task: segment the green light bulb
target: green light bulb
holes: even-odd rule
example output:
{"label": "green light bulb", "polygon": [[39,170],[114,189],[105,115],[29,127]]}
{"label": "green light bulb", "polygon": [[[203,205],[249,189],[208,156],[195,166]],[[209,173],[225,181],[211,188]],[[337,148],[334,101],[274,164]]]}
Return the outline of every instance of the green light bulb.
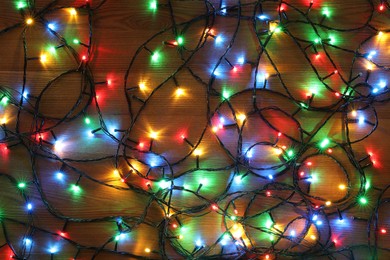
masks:
{"label": "green light bulb", "polygon": [[364,205],[365,203],[366,205],[368,201],[367,200],[365,197],[360,197],[359,200],[360,203]]}
{"label": "green light bulb", "polygon": [[18,184],[18,188],[23,189],[26,187],[26,183],[22,182],[21,182]]}
{"label": "green light bulb", "polygon": [[149,7],[151,10],[156,10],[157,8],[157,1],[151,1]]}
{"label": "green light bulb", "polygon": [[160,56],[158,52],[154,52],[154,54],[152,56],[152,60],[153,62],[157,62],[159,60],[159,56]]}
{"label": "green light bulb", "polygon": [[179,36],[177,39],[177,41],[178,45],[182,45],[184,42],[184,40],[182,36]]}
{"label": "green light bulb", "polygon": [[320,147],[322,148],[326,148],[328,146],[330,142],[328,138],[326,138],[320,143]]}
{"label": "green light bulb", "polygon": [[22,9],[27,7],[27,6],[26,2],[22,1],[20,1],[16,3],[17,9]]}

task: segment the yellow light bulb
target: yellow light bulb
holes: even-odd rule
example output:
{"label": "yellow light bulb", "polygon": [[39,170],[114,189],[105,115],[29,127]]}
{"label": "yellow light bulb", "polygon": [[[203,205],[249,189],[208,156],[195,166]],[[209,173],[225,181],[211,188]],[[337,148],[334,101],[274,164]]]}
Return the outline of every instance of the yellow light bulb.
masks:
{"label": "yellow light bulb", "polygon": [[279,155],[283,153],[283,150],[279,148],[274,148],[274,153],[277,155]]}
{"label": "yellow light bulb", "polygon": [[326,201],[325,205],[328,206],[330,206],[332,204],[331,201]]}
{"label": "yellow light bulb", "polygon": [[177,88],[175,94],[176,92],[176,96],[180,97],[181,96],[184,94],[184,90],[181,88]]}
{"label": "yellow light bulb", "polygon": [[237,116],[238,120],[243,121],[246,119],[246,115],[244,114],[240,114],[238,115]]}
{"label": "yellow light bulb", "polygon": [[34,21],[32,18],[28,18],[27,20],[26,18],[26,24],[28,25],[32,25]]}
{"label": "yellow light bulb", "polygon": [[71,16],[77,15],[77,10],[74,8],[70,8],[69,11],[70,15],[73,15]]}
{"label": "yellow light bulb", "polygon": [[316,240],[316,236],[315,235],[311,235],[310,237],[312,240]]}
{"label": "yellow light bulb", "polygon": [[6,124],[7,121],[5,117],[4,116],[1,120],[1,124]]}
{"label": "yellow light bulb", "polygon": [[140,90],[145,90],[146,88],[146,84],[144,82],[140,82],[139,85]]}
{"label": "yellow light bulb", "polygon": [[196,156],[200,156],[202,154],[202,150],[198,149],[197,148],[194,152],[195,157]]}
{"label": "yellow light bulb", "polygon": [[352,116],[355,117],[357,116],[357,114],[356,110],[353,110],[351,113]]}
{"label": "yellow light bulb", "polygon": [[151,251],[151,249],[149,248],[145,248],[145,252],[148,253],[152,252]]}
{"label": "yellow light bulb", "polygon": [[115,176],[119,176],[119,172],[116,168],[113,173],[114,173]]}
{"label": "yellow light bulb", "polygon": [[150,137],[153,139],[157,139],[158,135],[156,131],[155,133],[154,131],[150,133]]}
{"label": "yellow light bulb", "polygon": [[45,54],[41,54],[40,58],[40,62],[42,63],[46,63],[47,61],[47,55]]}
{"label": "yellow light bulb", "polygon": [[347,187],[343,184],[340,184],[339,187],[340,190],[345,190],[346,188]]}

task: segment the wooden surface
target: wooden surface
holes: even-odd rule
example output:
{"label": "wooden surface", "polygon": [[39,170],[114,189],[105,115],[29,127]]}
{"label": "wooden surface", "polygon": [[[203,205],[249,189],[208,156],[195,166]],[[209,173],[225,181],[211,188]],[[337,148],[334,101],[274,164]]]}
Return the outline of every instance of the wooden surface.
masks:
{"label": "wooden surface", "polygon": [[[286,97],[287,92],[277,77],[269,77],[267,89],[256,92],[258,107],[278,107],[291,115],[299,107],[297,102],[306,100],[306,93],[319,84],[320,92],[313,100],[313,111],[300,111],[295,118],[302,128],[311,133],[319,132],[311,139],[305,134],[302,141],[296,122],[272,110],[253,114],[252,95],[255,67],[247,64],[238,67],[238,72],[232,72],[227,62],[222,61],[212,87],[216,94],[209,93],[211,74],[218,60],[228,50],[225,57],[235,65],[242,54],[249,61],[256,61],[261,49],[250,20],[241,20],[238,26],[236,17],[216,17],[212,28],[225,39],[219,44],[211,36],[186,64],[205,84],[193,77],[187,69],[182,69],[183,61],[177,49],[163,45],[162,41],[173,40],[172,21],[168,6],[160,6],[152,12],[145,0],[109,1],[93,12],[91,53],[88,64],[94,82],[102,82],[109,78],[113,84],[99,84],[92,86],[98,99],[82,94],[81,72],[68,73],[44,90],[49,82],[63,72],[79,68],[80,55],[85,55],[87,48],[72,43],[73,37],[88,43],[88,14],[81,8],[73,19],[64,8],[45,15],[44,19],[55,21],[59,32],[76,52],[75,58],[68,50],[60,49],[43,65],[37,60],[28,62],[26,88],[33,97],[41,95],[38,112],[46,118],[45,127],[51,127],[64,146],[61,150],[45,145],[59,157],[51,159],[41,156],[38,143],[32,144],[31,126],[37,123],[29,111],[37,108],[36,100],[32,98],[20,116],[20,132],[25,133],[23,145],[16,145],[1,153],[0,166],[0,214],[10,220],[4,221],[10,241],[18,253],[23,249],[23,237],[31,231],[24,223],[35,226],[33,248],[29,259],[50,259],[48,249],[54,244],[60,248],[53,259],[72,259],[78,249],[65,240],[68,238],[86,247],[100,247],[118,232],[115,217],[133,217],[133,229],[125,240],[118,243],[118,251],[159,259],[159,254],[145,252],[145,248],[159,251],[159,224],[166,218],[170,224],[177,222],[173,216],[180,211],[198,206],[202,209],[190,214],[180,214],[179,219],[189,230],[179,242],[191,253],[197,240],[201,239],[206,246],[218,244],[203,256],[219,254],[221,246],[216,242],[225,229],[223,216],[210,208],[217,201],[220,208],[232,212],[229,192],[245,192],[236,202],[238,216],[257,214],[280,202],[277,196],[268,200],[262,196],[247,210],[251,193],[269,183],[268,175],[282,173],[273,181],[293,185],[293,177],[302,170],[318,174],[319,183],[311,186],[310,195],[323,198],[319,200],[306,196],[315,206],[332,200],[332,205],[324,209],[330,220],[332,239],[338,239],[338,244],[329,250],[334,251],[350,246],[366,245],[378,235],[378,246],[389,249],[390,237],[390,208],[385,203],[379,210],[378,228],[387,228],[388,235],[382,235],[365,221],[353,221],[352,217],[370,219],[378,200],[388,198],[390,192],[382,192],[390,183],[389,107],[387,102],[375,102],[364,113],[368,121],[375,122],[374,109],[379,122],[376,131],[366,139],[351,145],[356,158],[363,158],[371,151],[376,164],[363,169],[372,186],[365,196],[370,199],[367,207],[355,204],[365,181],[336,143],[345,143],[346,130],[341,112],[333,114],[324,107],[337,103],[337,97],[322,86],[311,66],[323,77],[332,72],[334,67],[321,50],[321,60],[315,60],[313,51],[305,52],[312,61],[311,65],[295,42],[285,32],[273,35],[266,49],[275,67],[264,54],[257,69],[273,76],[276,67],[294,101]],[[38,57],[48,44],[58,45],[56,38],[39,22],[27,27],[13,1],[1,1],[0,6],[0,29],[20,23],[15,29],[0,34],[0,86],[15,90],[13,94],[18,101],[23,83],[23,31],[26,37],[28,57]],[[372,11],[369,1],[346,0],[342,1],[316,1],[309,15],[316,24],[321,18],[321,7],[326,6],[333,11],[323,24],[339,30],[321,31],[323,35],[333,34],[336,39],[335,45],[364,53],[374,48],[378,51],[375,63],[390,67],[390,34],[386,33],[381,39],[374,37],[361,46],[363,40],[374,34],[375,30],[367,28],[351,31],[346,30],[363,26]],[[236,170],[233,166],[239,156],[237,127],[228,127],[214,134],[211,127],[218,123],[218,113],[234,123],[234,115],[220,94],[227,89],[236,94],[228,99],[235,113],[245,113],[247,117],[243,134],[243,150],[257,142],[276,142],[278,130],[283,133],[276,145],[299,150],[299,143],[308,143],[311,147],[301,153],[296,165],[281,166],[279,170],[255,171],[259,175],[249,174],[240,185],[232,181]],[[180,31],[184,28],[183,24],[200,16],[185,31],[185,47],[189,50],[196,48],[206,26],[204,1],[172,1],[174,19]],[[362,71],[363,75],[358,81],[365,81],[368,61],[361,58],[351,67],[354,54],[328,47],[328,52],[340,75],[347,80]],[[209,181],[200,189],[200,196],[179,190],[173,191],[171,211],[155,202],[146,184],[148,177],[156,196],[160,196],[158,184],[163,172],[174,179],[174,185],[196,191],[202,179]],[[286,162],[275,156],[273,148],[257,146],[249,163],[252,167],[268,167]],[[345,168],[350,184],[341,167],[324,154],[305,160],[306,156],[318,153],[318,142],[325,137],[332,139],[333,155]],[[148,149],[152,130],[159,133],[151,148],[154,154],[137,152],[120,144],[121,138],[145,143]],[[283,227],[299,214],[291,205],[283,205],[275,212],[276,222]],[[0,117],[7,117],[6,129],[16,129],[18,107],[10,105],[0,107]],[[287,30],[296,37],[313,40],[315,35],[307,24],[291,23]],[[24,192],[34,205],[33,214],[27,214],[23,193],[3,175],[10,175],[18,181],[30,182]],[[383,31],[388,30],[390,14],[389,10],[382,14],[375,11],[371,26]],[[349,124],[351,141],[360,139],[373,129],[370,125]],[[143,44],[159,32],[146,46],[151,50],[160,50],[161,60],[153,64],[148,52],[143,50],[131,61]],[[258,247],[271,248],[270,243],[248,227],[243,237],[250,236]],[[389,81],[389,72],[375,67],[370,76],[370,82]],[[351,248],[355,259],[369,259],[374,254],[365,247]],[[94,259],[133,259],[132,257],[103,251]],[[327,82],[337,92],[346,86],[339,77],[331,76]],[[277,17],[277,2],[266,2],[263,11],[272,17]],[[196,169],[196,158],[193,148],[180,138],[182,134],[203,153],[199,157],[200,169]],[[90,131],[100,127],[98,110],[111,138],[101,130],[91,137]],[[125,175],[130,171],[129,162],[135,170],[124,182],[113,173],[116,168]],[[81,251],[76,259],[91,259],[95,252],[92,248]],[[168,243],[165,248],[170,259],[183,259]],[[289,6],[286,12],[290,22],[302,17]],[[66,162],[64,181],[57,181],[55,176],[62,164]],[[351,252],[344,251],[331,255],[336,259],[352,259]],[[73,194],[69,185],[76,183],[80,175],[81,194]],[[59,6],[80,6],[84,1],[57,1]],[[337,226],[337,208],[342,210],[346,220],[343,226]],[[309,1],[297,0],[288,2],[305,11]],[[180,98],[175,96],[176,86],[172,74],[186,93]],[[12,252],[6,245],[0,252],[1,259],[7,259]],[[67,238],[57,235],[68,218]],[[357,101],[346,108],[347,113],[364,106]],[[299,252],[314,241],[304,241],[292,251]],[[253,4],[242,9],[243,15],[253,16]],[[89,126],[84,123],[84,114],[74,118],[83,109],[92,122]],[[126,87],[138,86],[143,81],[146,89],[126,91]],[[380,249],[378,259],[389,259],[390,253]],[[278,251],[292,245],[283,240],[274,250]],[[312,228],[307,236],[329,233]],[[36,10],[43,8],[49,1],[36,1]],[[313,162],[313,168],[297,165],[307,161]],[[274,257],[272,250],[256,256],[264,260],[267,253]],[[45,132],[42,139],[54,141],[49,132]],[[146,221],[138,226],[136,219],[144,216]],[[289,191],[274,191],[281,198]],[[5,236],[0,231],[0,245],[5,243]],[[224,5],[236,5],[238,1],[224,1]],[[144,106],[130,95],[147,101]],[[245,164],[238,167],[240,174],[245,173]],[[113,251],[115,242],[111,242],[105,247]],[[126,145],[141,149],[134,143],[124,141]],[[342,182],[348,186],[345,191],[338,188]],[[144,189],[145,193],[136,192],[129,187]],[[70,110],[69,119],[58,123]],[[169,234],[179,235],[168,225]],[[123,155],[133,157],[126,164]],[[302,191],[306,191],[307,184],[300,184]],[[126,134],[111,129],[129,130]],[[97,219],[90,223],[79,223],[90,219]],[[297,231],[305,225],[297,223]],[[226,49],[232,39],[232,49]],[[184,61],[191,53],[184,53]],[[236,250],[232,243],[228,250]],[[264,122],[272,123],[274,130]],[[35,152],[32,156],[26,146]],[[125,95],[132,101],[129,106]],[[219,1],[209,1],[217,6]],[[366,231],[371,230],[369,240]],[[241,0],[243,4],[253,2]],[[387,98],[386,93],[379,100]],[[78,100],[78,106],[72,110]]]}

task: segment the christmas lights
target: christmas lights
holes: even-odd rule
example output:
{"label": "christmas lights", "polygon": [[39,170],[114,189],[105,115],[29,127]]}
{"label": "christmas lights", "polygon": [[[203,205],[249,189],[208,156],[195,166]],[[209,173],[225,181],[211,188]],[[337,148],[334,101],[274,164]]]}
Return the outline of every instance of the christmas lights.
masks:
{"label": "christmas lights", "polygon": [[[32,157],[33,172],[31,178],[14,179],[13,174],[5,174],[23,199],[21,207],[30,219],[42,208],[36,201],[40,198],[51,216],[65,223],[63,228],[53,231],[38,227],[33,221],[22,224],[32,230],[21,240],[26,250],[17,251],[12,240],[6,239],[13,258],[24,259],[37,248],[37,237],[43,234],[48,241],[46,252],[52,259],[62,254],[62,243],[77,250],[74,260],[81,251],[94,251],[94,258],[103,253],[138,258],[146,257],[161,258],[258,258],[262,259],[327,257],[332,259],[357,247],[376,248],[372,252],[374,259],[382,249],[376,245],[345,245],[341,251],[334,247],[342,245],[339,227],[350,225],[351,219],[374,225],[376,234],[387,236],[386,224],[378,221],[378,210],[387,200],[381,197],[386,190],[375,186],[365,167],[380,166],[380,157],[371,153],[361,159],[361,153],[351,144],[362,143],[378,126],[377,114],[368,110],[387,100],[388,89],[386,75],[376,75],[389,69],[376,59],[384,53],[381,44],[363,51],[365,42],[384,39],[389,30],[371,25],[372,15],[363,27],[342,30],[331,22],[337,10],[316,1],[265,3],[261,1],[243,4],[207,3],[208,12],[181,24],[175,22],[175,13],[170,1],[147,1],[144,7],[149,15],[171,14],[172,26],[151,36],[131,58],[124,84],[130,119],[126,127],[105,117],[102,89],[113,89],[119,80],[109,74],[97,80],[90,63],[97,48],[92,40],[93,15],[103,11],[104,0],[97,4],[87,0],[80,6],[57,6],[55,1],[43,9],[36,9],[34,1],[17,1],[13,8],[23,18],[18,25],[26,30],[38,29],[42,24],[45,33],[57,40],[57,44],[45,44],[42,53],[26,52],[24,77],[29,78],[29,65],[35,61],[43,69],[54,70],[61,51],[73,55],[76,66],[60,76],[76,73],[82,76],[82,90],[76,105],[87,103],[83,108],[74,107],[62,118],[53,118],[39,110],[45,105],[45,95],[57,78],[50,81],[42,91],[25,83],[16,90],[1,85],[1,153],[4,158],[13,154],[14,147],[24,147]],[[51,186],[63,187],[75,204],[90,190],[90,183],[117,192],[130,192],[146,199],[143,216],[123,214],[95,219],[79,218],[60,212],[48,196]],[[143,113],[155,102],[154,97],[166,88],[171,95],[158,98],[162,112],[171,101],[177,104],[176,110],[207,97],[207,122],[199,135],[194,128],[175,129],[176,138],[170,136],[169,119],[161,126],[143,127]],[[274,43],[284,43],[288,36],[311,69],[316,83],[299,82],[295,85],[284,78],[289,72],[282,68],[272,52]],[[102,140],[114,143],[117,149],[113,154],[102,158],[70,159],[69,154],[74,136],[62,135],[59,125],[77,122],[85,138],[79,148],[87,149]],[[82,245],[72,229],[65,231],[67,225],[81,225],[96,222],[115,228],[105,244]],[[74,22],[83,17],[88,19],[90,38],[59,35],[60,21],[48,15],[61,9]],[[354,72],[348,77],[331,51],[333,47],[367,63],[362,72]],[[253,36],[259,48],[255,51],[234,49],[244,19],[252,22]],[[337,170],[343,176],[333,185],[329,185],[329,193],[336,193],[340,198],[326,198],[316,194],[329,180],[320,167],[322,161],[335,163],[331,174]],[[366,26],[373,34],[361,43],[358,50],[338,46],[344,32],[363,33]],[[211,48],[215,64],[200,73],[192,67],[192,59],[205,48]],[[153,245],[131,238],[142,224],[154,229],[158,243]],[[102,180],[90,170],[77,165],[97,164],[110,159],[115,165],[107,170],[107,179]],[[207,235],[195,230],[191,222],[210,214],[217,220]],[[159,84],[153,77],[162,66],[173,66],[174,54],[183,62]],[[343,117],[345,131],[339,139],[325,129],[336,116]],[[306,113],[328,114],[312,131],[305,126]],[[61,169],[52,169],[48,179],[36,164],[39,159],[62,164]],[[238,22],[235,33],[217,27],[210,15],[215,19],[230,19]],[[134,61],[144,56],[148,57],[141,61],[157,71],[136,76]],[[23,132],[18,128],[22,121],[20,111],[33,118],[34,124],[30,132]],[[363,220],[352,216],[350,208],[373,208],[370,216]],[[291,28],[296,25],[312,29],[312,35],[298,37]],[[373,128],[359,140],[351,140],[356,128]],[[154,210],[151,205],[156,205],[162,218],[157,221],[144,217]],[[245,88],[233,83],[235,77],[251,76]],[[0,211],[0,221],[5,228],[10,222],[20,223]],[[267,94],[284,100],[268,106],[264,98]],[[366,11],[386,13],[388,1],[381,1],[378,9]],[[196,35],[188,32],[187,28],[196,27],[197,20],[204,20]],[[123,246],[131,243],[142,249],[135,253]],[[181,81],[185,71],[196,83]],[[174,152],[163,150],[163,142],[170,142]],[[197,93],[196,82],[203,86],[203,96]],[[225,163],[222,167],[213,161],[216,155]],[[243,8],[253,9],[250,15],[241,14]],[[349,170],[353,167],[359,178],[351,177]],[[294,90],[306,84],[300,96]],[[373,190],[380,192],[380,201],[374,198]],[[8,28],[0,31],[0,39],[8,33]],[[193,49],[194,37],[199,37],[199,43]],[[343,155],[352,166],[344,166]],[[249,95],[247,102],[236,101]],[[338,221],[338,228],[334,228],[331,221]],[[49,241],[54,235],[57,239],[56,244]],[[25,37],[22,45],[30,48]],[[332,104],[324,106],[318,104],[325,101]],[[290,110],[283,108],[288,104],[295,109]],[[97,228],[92,235],[100,236]],[[182,195],[184,203],[176,201]],[[178,146],[184,151],[175,153]],[[178,170],[183,165],[190,168]],[[46,179],[54,181],[50,186]],[[300,20],[290,18],[298,15]],[[275,117],[283,118],[277,123]]]}

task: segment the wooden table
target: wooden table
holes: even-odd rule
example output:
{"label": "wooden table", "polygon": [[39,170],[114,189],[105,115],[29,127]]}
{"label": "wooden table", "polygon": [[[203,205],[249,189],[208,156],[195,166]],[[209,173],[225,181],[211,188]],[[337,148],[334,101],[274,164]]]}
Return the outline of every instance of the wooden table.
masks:
{"label": "wooden table", "polygon": [[388,259],[390,247],[389,173],[390,161],[388,94],[390,55],[389,3],[375,0],[316,1],[298,0],[283,2],[276,1],[226,0],[221,1],[159,0],[155,7],[147,0],[85,1],[40,1],[1,1],[0,6],[0,107],[1,130],[0,187],[1,259],[132,259],[141,258],[162,259],[209,258],[243,259]]}

